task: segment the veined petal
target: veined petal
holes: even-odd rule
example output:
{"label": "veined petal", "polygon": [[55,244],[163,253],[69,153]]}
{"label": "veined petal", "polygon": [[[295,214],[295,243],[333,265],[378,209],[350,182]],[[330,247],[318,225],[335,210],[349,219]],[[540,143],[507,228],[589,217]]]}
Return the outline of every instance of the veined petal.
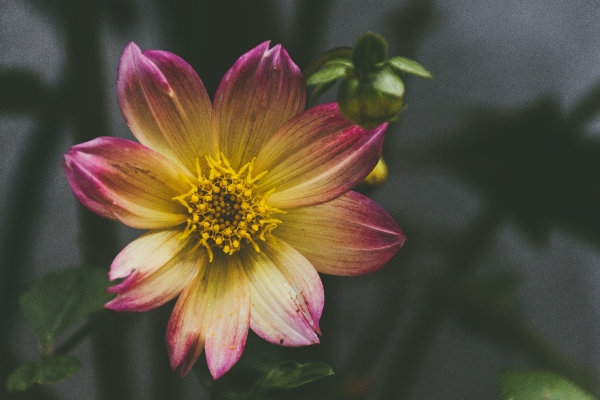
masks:
{"label": "veined petal", "polygon": [[187,374],[201,353],[204,347],[208,365],[214,379],[218,379],[234,365],[241,355],[246,341],[250,320],[249,293],[247,279],[242,270],[238,256],[227,256],[219,254],[215,255],[213,262],[206,264],[205,268],[184,290],[173,311],[167,330],[167,345],[171,359],[171,365],[174,369],[181,363],[181,375]]}
{"label": "veined petal", "polygon": [[166,230],[164,231],[150,231],[132,242],[122,250],[112,263],[109,275],[110,280],[127,278],[120,283],[107,289],[107,292],[118,295],[104,307],[117,311],[147,311],[164,304],[180,294],[196,273],[198,266],[208,261],[206,253],[203,248],[192,252],[188,246],[189,240],[180,240],[181,230]]}
{"label": "veined petal", "polygon": [[269,198],[269,204],[275,207],[286,209],[321,203],[335,198],[363,180],[379,161],[387,122],[372,130],[366,130],[347,120],[340,114],[336,102],[315,107],[297,116],[282,127],[263,148],[257,157],[254,167],[256,172],[269,171],[266,175],[258,181],[259,189],[264,192],[276,187],[275,193]]}
{"label": "veined petal", "polygon": [[215,259],[225,260],[221,263],[216,262],[210,265],[206,280],[208,287],[206,307],[211,309],[210,318],[207,325],[205,337],[205,348],[208,367],[214,379],[218,379],[234,365],[240,357],[245,346],[250,322],[250,299],[247,278],[243,271],[239,257],[223,255],[218,254]]}
{"label": "veined petal", "polygon": [[317,271],[306,258],[287,243],[273,236],[264,246],[264,253],[273,263],[279,270],[290,284],[284,285],[290,297],[297,306],[297,312],[300,312],[309,324],[317,333],[321,333],[319,326],[319,321],[322,314],[324,303],[324,292],[322,282]]}
{"label": "veined petal", "polygon": [[181,371],[182,375],[185,375],[193,365],[203,350],[204,344],[203,326],[206,310],[203,304],[203,296],[206,290],[203,280],[205,272],[205,265],[199,268],[194,278],[187,285],[182,292],[175,305],[169,320],[166,333],[166,344],[171,366],[173,370],[185,361],[186,369]]}
{"label": "veined petal", "polygon": [[[85,190],[80,187],[77,176],[74,172],[71,161],[68,161],[66,154],[62,163],[62,167],[75,197],[87,208],[91,211],[105,218],[113,220],[119,220],[103,203],[103,201],[97,201],[93,198],[88,196]],[[90,186],[84,182],[84,187]]]}
{"label": "veined petal", "polygon": [[258,253],[252,250],[240,252],[240,256],[249,281],[251,305],[251,329],[264,339],[270,342],[286,346],[301,346],[318,343],[319,340],[315,332],[319,331],[318,323],[321,315],[324,301],[323,287],[319,276],[308,260],[287,244],[274,238],[270,238],[267,242],[261,243],[262,252]]}
{"label": "veined petal", "polygon": [[269,42],[264,42],[239,58],[226,74],[218,87],[214,102],[215,116],[214,127],[219,138],[220,151],[226,155],[234,168],[237,169],[257,155],[262,147],[283,124],[304,109],[305,101],[305,90],[300,70],[293,62],[286,51],[279,44],[269,49]]}
{"label": "veined petal", "polygon": [[63,166],[72,189],[83,205],[103,216],[119,220],[129,226],[142,229],[158,229],[171,227],[186,221],[187,211],[172,198],[188,191],[190,187],[181,176],[182,172],[176,165],[165,157],[138,143],[114,137],[102,137],[72,147],[64,157]]}
{"label": "veined petal", "polygon": [[382,207],[368,198],[355,192],[350,191],[333,200],[319,205],[289,210],[279,218],[283,221],[273,233],[292,246],[308,259],[319,272],[335,275],[359,275],[371,272],[383,266],[402,246],[406,238],[396,223]]}
{"label": "veined petal", "polygon": [[135,43],[130,43],[123,52],[119,66],[117,87],[119,103],[124,117],[133,134],[141,143],[166,156],[185,167],[191,172],[195,173],[196,157],[203,161],[205,155],[214,155],[216,150],[216,142],[213,138],[211,130],[211,121],[212,105],[202,82],[193,69],[181,58],[171,53],[163,51],[141,51]]}

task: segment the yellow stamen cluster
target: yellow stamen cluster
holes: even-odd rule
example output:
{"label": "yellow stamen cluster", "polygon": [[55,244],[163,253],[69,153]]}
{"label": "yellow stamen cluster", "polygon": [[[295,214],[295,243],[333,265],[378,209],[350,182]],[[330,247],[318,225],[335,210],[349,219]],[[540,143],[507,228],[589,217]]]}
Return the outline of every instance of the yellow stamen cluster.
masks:
{"label": "yellow stamen cluster", "polygon": [[187,209],[190,215],[183,233],[181,239],[187,238],[193,234],[199,239],[194,249],[202,245],[208,250],[210,262],[213,258],[213,248],[221,248],[224,253],[231,255],[248,244],[252,245],[256,252],[261,252],[256,240],[265,240],[265,235],[270,233],[281,221],[277,219],[271,218],[271,214],[284,212],[267,204],[268,197],[273,193],[274,189],[261,196],[255,193],[256,182],[268,172],[262,172],[253,178],[252,173],[254,159],[240,168],[236,173],[225,156],[221,154],[216,160],[211,157],[206,158],[210,170],[207,176],[203,175],[198,160],[196,162],[197,182],[195,183],[184,177],[191,187],[190,191],[174,198]]}

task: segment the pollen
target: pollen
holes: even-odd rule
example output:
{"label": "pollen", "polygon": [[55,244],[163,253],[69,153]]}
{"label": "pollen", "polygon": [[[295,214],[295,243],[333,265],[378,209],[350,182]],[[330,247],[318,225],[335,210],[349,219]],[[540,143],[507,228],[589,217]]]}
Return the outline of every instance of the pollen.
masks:
{"label": "pollen", "polygon": [[172,199],[183,205],[190,214],[180,239],[194,237],[197,241],[195,248],[202,246],[207,249],[210,261],[213,261],[213,250],[218,249],[226,254],[231,255],[249,245],[257,252],[261,250],[257,242],[267,240],[265,235],[269,235],[282,221],[272,217],[275,214],[284,212],[278,209],[270,206],[267,201],[273,190],[264,194],[258,193],[256,182],[267,173],[263,172],[256,176],[252,176],[254,159],[243,166],[237,171],[233,169],[225,156],[221,153],[217,158],[206,157],[209,168],[208,174],[203,176],[198,159],[196,163],[197,183],[185,178],[192,189]]}

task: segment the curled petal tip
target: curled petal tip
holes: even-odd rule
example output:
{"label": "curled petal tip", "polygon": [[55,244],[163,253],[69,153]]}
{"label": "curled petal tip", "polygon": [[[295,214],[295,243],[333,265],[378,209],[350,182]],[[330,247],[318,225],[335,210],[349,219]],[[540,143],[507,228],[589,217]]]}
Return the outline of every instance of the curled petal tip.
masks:
{"label": "curled petal tip", "polygon": [[125,47],[124,52],[125,53],[129,53],[133,54],[138,53],[136,54],[141,54],[141,51],[139,47],[136,43],[132,41]]}

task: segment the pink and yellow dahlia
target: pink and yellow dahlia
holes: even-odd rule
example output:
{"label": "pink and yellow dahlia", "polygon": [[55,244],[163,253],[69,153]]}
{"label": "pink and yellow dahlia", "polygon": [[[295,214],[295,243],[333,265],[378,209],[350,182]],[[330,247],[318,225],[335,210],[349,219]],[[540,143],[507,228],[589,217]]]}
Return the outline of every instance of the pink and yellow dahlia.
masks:
{"label": "pink and yellow dahlia", "polygon": [[244,348],[249,327],[266,341],[287,346],[300,346],[318,343],[319,323],[325,296],[318,272],[337,275],[359,275],[379,269],[398,251],[405,239],[399,227],[383,209],[368,198],[348,190],[361,181],[378,162],[387,124],[366,131],[341,116],[335,103],[322,105],[304,111],[305,89],[299,69],[280,45],[270,48],[267,41],[239,58],[222,80],[212,105],[202,82],[192,68],[178,56],[164,51],[141,51],[133,42],[124,50],[118,72],[118,98],[125,121],[140,143],[113,137],[102,137],[72,147],[64,158],[63,167],[76,198],[94,213],[148,231],[123,249],[111,265],[109,279],[125,279],[108,290],[117,296],[105,306],[116,311],[149,311],[179,296],[167,327],[166,342],[172,368],[181,365],[181,373],[186,375],[204,349],[212,377],[219,378],[237,362]]}

